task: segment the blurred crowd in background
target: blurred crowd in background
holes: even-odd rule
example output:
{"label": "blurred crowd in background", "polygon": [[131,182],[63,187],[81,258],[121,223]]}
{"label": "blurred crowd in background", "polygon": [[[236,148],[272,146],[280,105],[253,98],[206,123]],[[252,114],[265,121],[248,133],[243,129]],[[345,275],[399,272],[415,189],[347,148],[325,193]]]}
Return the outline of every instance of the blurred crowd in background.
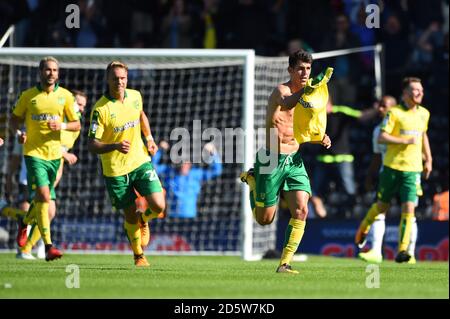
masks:
{"label": "blurred crowd in background", "polygon": [[[127,1],[113,0],[18,0],[14,1],[0,0],[0,34],[4,33],[10,25],[15,24],[15,46],[38,47],[110,47],[133,48],[253,48],[257,55],[270,56],[286,55],[300,48],[317,52],[383,43],[385,50],[385,91],[394,96],[399,96],[401,78],[407,73],[422,77],[434,91],[428,91],[430,105],[436,105],[435,100],[440,101],[447,96],[448,77],[444,70],[448,70],[448,0],[319,0],[309,1],[287,0],[131,0]],[[66,12],[66,7],[72,3],[78,5],[80,12],[80,28],[66,28],[66,19],[72,11]],[[344,62],[335,67],[335,77],[344,74],[350,83],[359,80],[356,66],[351,68]],[[379,28],[366,28],[366,18],[372,11],[365,12],[369,4],[377,4],[380,13]],[[372,68],[373,63],[370,54],[365,54],[357,62],[364,68]],[[449,114],[437,106],[431,111]],[[335,103],[347,103],[339,100]]]}
{"label": "blurred crowd in background", "polygon": [[[442,176],[448,176],[448,30],[449,0],[318,0],[303,1],[295,0],[130,0],[126,1],[116,0],[0,0],[0,36],[4,33],[10,25],[16,25],[14,46],[33,47],[85,47],[96,48],[105,47],[128,48],[253,48],[258,56],[283,56],[301,48],[313,52],[317,52],[371,45],[381,42],[384,46],[384,93],[399,97],[401,79],[406,76],[420,77],[423,81],[425,92],[424,104],[431,112],[429,136],[434,157],[435,172],[424,188],[428,198],[427,207],[431,207],[431,195],[441,191],[443,187]],[[373,54],[361,54],[357,59],[343,58],[333,60],[335,85],[340,87],[332,92],[334,103],[370,107],[358,97],[358,84],[361,80],[358,70],[373,69]],[[78,5],[80,12],[80,28],[66,28],[66,6],[72,3]],[[380,10],[379,28],[367,28],[366,6],[375,3]],[[361,180],[358,171],[364,173],[364,166],[356,167],[356,177]],[[366,127],[367,136],[371,134],[371,129]],[[359,155],[355,148],[355,158]]]}

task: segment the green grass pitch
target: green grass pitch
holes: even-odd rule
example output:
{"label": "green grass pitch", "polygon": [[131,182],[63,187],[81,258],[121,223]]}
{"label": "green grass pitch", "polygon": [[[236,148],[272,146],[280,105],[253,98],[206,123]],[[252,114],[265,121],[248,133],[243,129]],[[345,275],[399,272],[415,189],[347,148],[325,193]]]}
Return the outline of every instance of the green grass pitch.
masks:
{"label": "green grass pitch", "polygon": [[[216,299],[221,298],[241,298],[245,299],[262,298],[272,299],[333,298],[449,298],[449,262],[419,262],[415,265],[399,264],[389,261],[383,262],[379,268],[379,288],[366,288],[367,277],[374,273],[365,268],[368,264],[356,259],[310,256],[306,262],[294,262],[292,266],[300,271],[300,275],[280,274],[275,273],[278,260],[265,260],[254,262],[245,262],[238,257],[220,256],[147,256],[152,267],[135,269],[130,255],[81,255],[67,254],[60,260],[50,262],[17,260],[13,254],[0,254],[0,298],[169,298],[173,299],[188,298]],[[74,274],[65,268],[72,263],[79,267],[79,288],[66,288],[66,281],[74,283],[67,277]]]}

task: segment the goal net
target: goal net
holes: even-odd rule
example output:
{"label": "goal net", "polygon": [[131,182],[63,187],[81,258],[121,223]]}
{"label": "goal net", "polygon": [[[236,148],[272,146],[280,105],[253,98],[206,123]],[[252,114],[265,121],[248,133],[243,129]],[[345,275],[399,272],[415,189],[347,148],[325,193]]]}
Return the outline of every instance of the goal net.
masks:
{"label": "goal net", "polygon": [[[153,134],[157,142],[164,140],[173,145],[180,142],[180,136],[174,133],[175,128],[187,133],[190,159],[194,169],[207,171],[211,166],[201,154],[206,143],[211,142],[217,147],[222,163],[222,169],[219,176],[202,181],[200,194],[196,200],[196,216],[187,218],[171,214],[170,209],[166,218],[153,220],[150,225],[152,237],[147,253],[206,254],[241,254],[246,260],[259,259],[267,249],[275,248],[276,236],[276,220],[272,225],[261,227],[253,221],[248,201],[248,187],[239,181],[240,172],[251,167],[257,150],[262,144],[263,138],[257,138],[265,126],[266,101],[274,87],[286,79],[287,58],[255,58],[252,50],[168,50],[100,49],[0,49],[0,136],[6,140],[0,151],[2,198],[7,174],[13,174],[17,181],[17,172],[8,172],[8,163],[14,147],[14,139],[7,130],[12,109],[20,92],[36,84],[38,80],[38,61],[45,56],[55,56],[60,62],[60,85],[68,89],[84,91],[88,97],[87,108],[82,120],[82,131],[72,151],[78,156],[78,163],[73,166],[65,165],[63,178],[57,188],[57,214],[52,223],[52,237],[55,243],[66,250],[128,251],[129,247],[123,228],[123,214],[112,209],[104,183],[99,158],[87,151],[87,131],[91,108],[106,90],[105,67],[111,60],[121,60],[129,65],[128,87],[141,91],[145,111],[149,118]],[[15,249],[16,223],[0,216],[0,249]],[[167,152],[162,156],[161,163],[178,169]],[[11,198],[18,199],[18,188],[14,186]],[[175,199],[167,196],[168,205]]]}

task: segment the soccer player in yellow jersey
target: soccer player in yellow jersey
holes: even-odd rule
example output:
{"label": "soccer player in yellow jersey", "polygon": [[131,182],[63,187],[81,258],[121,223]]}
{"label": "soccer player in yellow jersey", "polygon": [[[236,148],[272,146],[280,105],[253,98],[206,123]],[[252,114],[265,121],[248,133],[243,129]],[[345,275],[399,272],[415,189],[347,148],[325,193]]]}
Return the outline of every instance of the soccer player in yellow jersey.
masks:
{"label": "soccer player in yellow jersey", "polygon": [[[52,245],[50,228],[49,213],[50,201],[56,199],[54,188],[54,183],[61,160],[62,155],[61,146],[61,130],[80,131],[80,122],[73,108],[74,101],[73,96],[69,91],[59,86],[58,82],[59,70],[59,63],[54,57],[46,57],[40,61],[39,66],[40,83],[34,87],[22,92],[13,110],[11,121],[11,129],[17,136],[19,143],[24,144],[23,152],[27,169],[27,175],[29,191],[35,193],[30,209],[24,219],[19,219],[19,229],[18,240],[19,248],[26,244],[26,225],[36,220],[40,232],[44,241],[47,261],[59,258],[63,255],[57,248]],[[19,130],[25,122],[26,133]],[[64,116],[68,119],[67,123],[63,122]]]}
{"label": "soccer player in yellow jersey", "polygon": [[[80,134],[80,131],[73,131],[63,130],[61,133],[61,140],[63,156],[59,170],[56,179],[55,183],[55,187],[57,186],[62,176],[64,167],[64,162],[66,162],[70,165],[74,165],[78,160],[77,156],[73,153],[69,152],[73,147]],[[72,90],[73,95],[75,99],[74,109],[80,120],[81,121],[87,102],[87,96],[84,92],[76,90]]]}
{"label": "soccer player in yellow jersey", "polygon": [[[266,122],[266,147],[259,150],[256,159],[254,168],[241,174],[241,180],[250,186],[250,201],[256,221],[261,225],[267,225],[273,222],[281,190],[289,208],[291,216],[286,232],[286,239],[277,272],[295,274],[299,272],[292,269],[290,262],[299,245],[303,235],[308,211],[307,203],[311,195],[311,189],[308,176],[301,157],[300,144],[305,142],[318,143],[327,148],[331,147],[331,141],[325,133],[326,122],[326,113],[325,109],[328,98],[328,90],[324,88],[331,75],[332,69],[328,70],[321,80],[317,83],[310,78],[311,68],[313,60],[310,53],[300,50],[290,55],[288,71],[290,76],[290,80],[277,86],[269,97]],[[268,158],[273,158],[276,165],[269,169]],[[301,117],[301,124],[295,123],[297,115]],[[299,111],[300,116],[293,113]],[[274,138],[276,143],[271,142]]]}
{"label": "soccer player in yellow jersey", "polygon": [[[80,131],[61,130],[61,139],[62,157],[60,161],[61,162],[54,182],[53,187],[56,188],[62,176],[65,160],[69,165],[73,165],[78,161],[77,156],[69,151],[73,146],[80,134]],[[15,256],[20,259],[32,260],[36,258],[31,253],[32,248],[37,244],[37,254],[38,258],[45,258],[45,254],[41,249],[42,240],[40,242],[41,235],[36,223],[32,223],[25,245],[20,248],[20,252]],[[83,92],[74,90],[72,91],[75,101],[73,107],[75,112],[80,120],[84,111],[87,101],[87,95]],[[22,214],[25,214],[19,209],[11,208],[3,209],[3,213],[10,214],[11,218],[16,218]],[[54,199],[51,199],[49,207],[49,218],[50,224],[56,214],[56,204]],[[64,118],[64,122],[67,122],[67,118]]]}
{"label": "soccer player in yellow jersey", "polygon": [[414,218],[415,203],[417,199],[417,189],[420,185],[420,175],[423,171],[424,176],[427,180],[432,170],[432,157],[427,132],[430,113],[421,104],[424,94],[421,79],[413,77],[403,78],[402,91],[402,103],[391,108],[385,117],[381,125],[381,129],[378,139],[379,143],[387,143],[387,149],[383,162],[383,169],[380,174],[377,195],[377,202],[372,205],[357,231],[354,242],[360,247],[364,245],[368,232],[376,217],[380,214],[386,214],[393,196],[399,192],[402,212],[399,228],[399,235],[398,252],[395,260],[400,263],[409,261],[412,256],[408,254],[407,249],[410,239],[411,229]]}
{"label": "soccer player in yellow jersey", "polygon": [[[92,152],[100,155],[106,186],[113,206],[124,211],[125,216],[124,227],[133,252],[136,266],[150,266],[143,253],[143,248],[148,244],[150,236],[148,221],[158,216],[165,208],[165,202],[160,181],[152,165],[149,154],[153,156],[158,149],[152,136],[148,119],[143,110],[141,94],[137,90],[127,89],[128,68],[123,62],[113,61],[107,66],[106,73],[108,84],[108,91],[97,102],[92,110],[88,142],[88,148]],[[145,197],[150,207],[144,213],[136,212],[135,201],[136,197],[135,190]],[[145,137],[147,143],[146,147],[141,137],[141,132]]]}

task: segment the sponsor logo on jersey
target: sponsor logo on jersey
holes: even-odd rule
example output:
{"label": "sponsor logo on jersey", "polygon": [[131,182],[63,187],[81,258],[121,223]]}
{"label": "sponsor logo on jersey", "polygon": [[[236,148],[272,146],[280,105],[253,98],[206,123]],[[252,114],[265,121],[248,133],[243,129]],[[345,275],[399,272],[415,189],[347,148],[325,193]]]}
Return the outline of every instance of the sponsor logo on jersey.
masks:
{"label": "sponsor logo on jersey", "polygon": [[305,108],[314,108],[314,107],[311,103],[304,100],[303,99],[301,96],[298,102]]}
{"label": "sponsor logo on jersey", "polygon": [[137,120],[131,121],[130,121],[126,123],[122,126],[116,127],[114,127],[114,133],[117,133],[122,132],[130,128],[133,128],[139,125],[140,122],[138,118]]}
{"label": "sponsor logo on jersey", "polygon": [[43,114],[32,114],[31,116],[32,120],[37,121],[41,121],[58,120],[60,118],[59,115],[54,115],[45,113]]}
{"label": "sponsor logo on jersey", "polygon": [[416,130],[408,130],[400,129],[400,133],[401,135],[405,135],[420,136],[421,134],[421,132]]}

